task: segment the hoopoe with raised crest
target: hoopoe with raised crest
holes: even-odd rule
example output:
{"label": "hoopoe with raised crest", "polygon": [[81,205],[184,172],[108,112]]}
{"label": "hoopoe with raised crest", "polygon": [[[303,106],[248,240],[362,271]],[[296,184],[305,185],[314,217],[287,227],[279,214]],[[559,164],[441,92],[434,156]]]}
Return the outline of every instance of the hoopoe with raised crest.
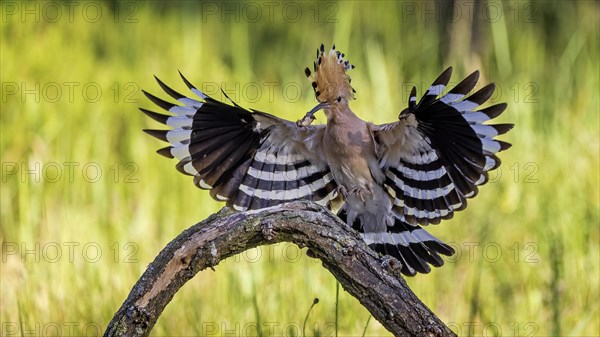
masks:
{"label": "hoopoe with raised crest", "polygon": [[[143,91],[151,101],[173,115],[164,115],[141,108],[150,117],[173,128],[169,130],[143,130],[171,145],[157,151],[160,155],[178,159],[177,169],[185,174],[193,176],[195,185],[210,192],[211,197],[241,212],[261,209],[296,200],[311,200],[336,212],[340,218],[359,232],[366,243],[377,252],[394,257],[402,263],[401,272],[406,275],[431,272],[430,264],[439,268],[444,262],[439,254],[450,256],[455,253],[451,247],[427,232],[422,226],[439,223],[467,206],[467,199],[478,194],[478,187],[488,182],[488,172],[501,165],[496,153],[509,148],[510,144],[494,138],[512,129],[512,124],[483,124],[503,113],[506,107],[504,103],[478,109],[495,91],[493,83],[468,96],[478,82],[479,72],[475,72],[444,94],[453,69],[447,68],[433,83],[417,103],[416,87],[410,93],[408,107],[399,114],[398,120],[388,124],[378,125],[362,120],[353,113],[349,106],[355,92],[350,83],[349,70],[354,68],[334,46],[328,52],[322,44],[318,50],[313,72],[307,67],[305,72],[313,87],[318,104],[296,123],[260,111],[244,109],[227,97],[232,104],[226,104],[208,96],[196,88],[180,73],[183,80],[196,98],[187,97],[175,91],[156,78],[161,88],[180,104],[172,104]],[[318,110],[324,110],[327,120],[325,125],[311,125]]]}

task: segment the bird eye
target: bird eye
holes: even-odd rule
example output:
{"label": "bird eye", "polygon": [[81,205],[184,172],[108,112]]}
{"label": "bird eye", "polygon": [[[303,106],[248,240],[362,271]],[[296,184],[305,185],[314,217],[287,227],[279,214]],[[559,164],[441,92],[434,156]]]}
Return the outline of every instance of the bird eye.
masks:
{"label": "bird eye", "polygon": [[338,101],[336,102],[341,102],[342,98],[341,96],[338,96],[336,100]]}

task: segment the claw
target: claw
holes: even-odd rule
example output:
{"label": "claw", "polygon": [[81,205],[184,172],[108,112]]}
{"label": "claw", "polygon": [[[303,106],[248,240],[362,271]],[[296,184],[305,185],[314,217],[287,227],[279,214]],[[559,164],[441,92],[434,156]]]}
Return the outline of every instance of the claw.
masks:
{"label": "claw", "polygon": [[307,113],[304,117],[296,122],[297,126],[300,127],[305,127],[311,125],[315,118],[313,115],[314,114]]}
{"label": "claw", "polygon": [[324,102],[321,102],[308,112],[305,115],[302,119],[296,122],[297,126],[301,127],[305,127],[310,125],[315,119],[314,115],[316,112],[329,106],[329,104]]}
{"label": "claw", "polygon": [[346,197],[347,199],[348,194],[347,196],[347,189],[342,185],[338,185],[337,189],[339,194],[343,195],[345,199]]}

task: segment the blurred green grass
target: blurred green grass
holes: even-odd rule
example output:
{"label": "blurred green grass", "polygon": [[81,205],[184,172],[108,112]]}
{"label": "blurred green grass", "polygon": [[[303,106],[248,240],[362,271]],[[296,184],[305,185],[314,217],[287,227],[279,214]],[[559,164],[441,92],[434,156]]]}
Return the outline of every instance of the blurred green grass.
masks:
{"label": "blurred green grass", "polygon": [[[155,74],[181,92],[187,92],[177,73],[177,68],[199,87],[224,87],[239,104],[295,120],[315,103],[302,71],[313,62],[314,50],[320,43],[335,44],[357,68],[351,73],[358,94],[351,106],[361,117],[379,123],[393,120],[405,106],[409,88],[416,83],[420,93],[446,66],[455,66],[454,82],[476,69],[482,69],[481,85],[494,80],[500,91],[493,101],[510,103],[500,121],[517,124],[505,138],[514,147],[500,155],[504,165],[464,212],[432,230],[437,236],[456,245],[459,254],[439,270],[407,280],[417,295],[460,335],[600,336],[599,189],[599,30],[598,4],[589,2],[543,4],[520,2],[491,3],[502,15],[480,23],[478,49],[471,50],[470,21],[463,11],[447,36],[438,19],[426,12],[434,3],[299,2],[303,15],[284,14],[281,2],[268,17],[266,3],[123,3],[95,2],[76,5],[71,19],[64,6],[58,20],[46,3],[3,2],[1,29],[1,73],[2,92],[0,146],[2,166],[0,237],[2,245],[0,321],[3,335],[21,335],[24,329],[46,335],[82,335],[102,331],[139,276],[163,246],[183,230],[222,207],[173,168],[175,163],[153,153],[162,145],[142,133],[141,128],[158,127],[138,112],[137,107],[151,107],[140,91],[161,92],[151,76]],[[308,334],[334,335],[336,279],[303,252],[290,245],[277,245],[248,252],[200,274],[180,291],[158,321],[152,335],[256,335],[257,324],[265,335],[297,334],[314,297],[320,298],[308,321]],[[341,291],[339,336],[361,335],[369,314],[353,297]],[[388,334],[372,319],[366,335]],[[40,16],[22,13],[37,6]],[[263,10],[260,18],[250,10],[257,7]]]}

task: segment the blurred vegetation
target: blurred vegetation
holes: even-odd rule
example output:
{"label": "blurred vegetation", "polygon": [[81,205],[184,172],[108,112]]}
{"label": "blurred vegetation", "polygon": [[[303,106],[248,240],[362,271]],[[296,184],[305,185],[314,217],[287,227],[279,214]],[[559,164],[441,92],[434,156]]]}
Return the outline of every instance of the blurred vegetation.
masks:
{"label": "blurred vegetation", "polygon": [[[446,66],[455,66],[454,83],[475,69],[483,71],[480,86],[494,80],[499,90],[492,100],[510,104],[499,120],[517,125],[504,139],[514,146],[500,155],[503,165],[465,211],[431,230],[435,235],[455,245],[459,254],[442,268],[407,280],[416,294],[460,335],[563,336],[600,336],[599,189],[599,8],[597,2],[495,2],[477,5],[474,15],[469,13],[472,3],[457,3],[454,10],[443,2],[224,2],[171,2],[2,2],[0,72],[2,87],[0,149],[2,165],[0,236],[2,243],[0,321],[3,335],[91,335],[101,332],[148,264],[176,234],[222,207],[172,167],[176,164],[153,153],[163,144],[141,133],[142,128],[159,126],[138,112],[137,107],[152,107],[140,91],[161,92],[151,76],[155,74],[181,92],[187,92],[176,70],[220,100],[220,86],[240,104],[296,120],[315,104],[313,93],[303,74],[304,67],[312,64],[317,45],[335,43],[357,67],[351,73],[358,98],[351,106],[361,117],[379,123],[392,121],[406,105],[409,88],[416,83],[420,95]],[[336,279],[303,252],[290,245],[278,245],[247,252],[197,276],[172,300],[153,331],[153,335],[299,335],[305,316],[315,297],[320,299],[307,321],[307,335],[334,335]],[[361,335],[370,315],[355,299],[341,290],[339,297],[339,336]],[[379,323],[371,319],[365,335],[387,335]]]}

